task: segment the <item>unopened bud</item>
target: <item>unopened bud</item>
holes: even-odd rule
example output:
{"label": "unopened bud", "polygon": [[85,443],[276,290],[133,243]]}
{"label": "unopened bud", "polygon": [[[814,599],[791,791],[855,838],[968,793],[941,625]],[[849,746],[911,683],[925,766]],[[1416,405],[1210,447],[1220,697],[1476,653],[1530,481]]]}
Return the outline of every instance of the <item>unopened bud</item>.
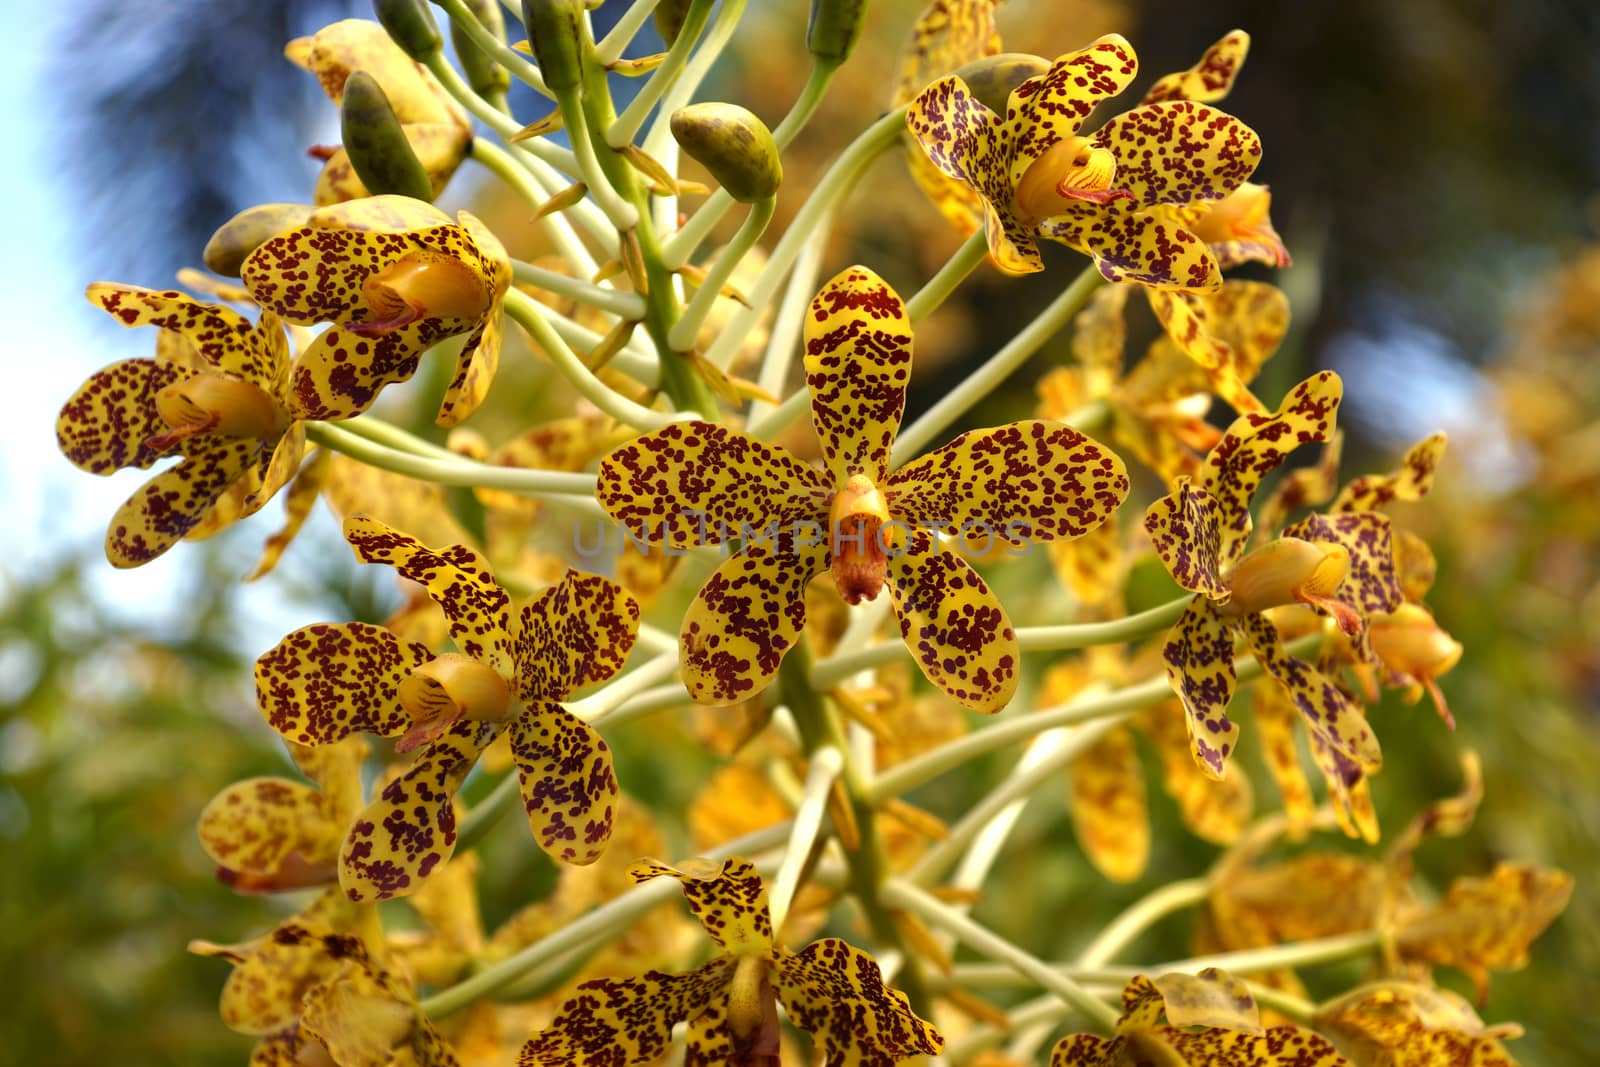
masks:
{"label": "unopened bud", "polygon": [[656,28],[665,43],[669,46],[674,43],[686,20],[692,0],[663,0],[655,7],[653,16]]}
{"label": "unopened bud", "polygon": [[737,201],[748,203],[764,200],[774,195],[782,181],[782,168],[777,146],[769,129],[759,118],[745,108],[732,104],[711,102],[689,105],[674,112],[670,121],[671,133],[686,153],[706,167],[716,181]]}
{"label": "unopened bud", "polygon": [[263,243],[279,234],[305,224],[312,211],[309,205],[285,203],[269,203],[249,208],[235,215],[216,231],[207,243],[202,254],[204,265],[214,273],[228,277],[239,278],[245,259]]}
{"label": "unopened bud", "polygon": [[582,0],[523,0],[523,17],[531,45],[545,83],[551,90],[559,92],[574,89],[581,83],[583,75],[585,8]]}
{"label": "unopened bud", "polygon": [[411,145],[402,126],[382,88],[372,76],[364,71],[356,71],[349,76],[344,85],[341,106],[341,132],[347,157],[363,185],[372,194],[398,194],[426,201],[433,198],[432,183]]}
{"label": "unopened bud", "polygon": [[[451,38],[460,65],[468,83],[479,95],[492,100],[509,91],[511,79],[509,71],[481,49],[453,19],[451,25]],[[464,4],[482,26],[492,35],[503,43],[505,39],[504,18],[499,0],[464,0]]]}
{"label": "unopened bud", "polygon": [[425,0],[374,0],[374,12],[391,39],[413,60],[424,62],[442,50],[443,40]]}
{"label": "unopened bud", "polygon": [[963,80],[972,96],[992,112],[1002,117],[1006,115],[1010,93],[1019,85],[1030,78],[1043,74],[1050,69],[1049,61],[1041,57],[1025,53],[1002,53],[969,63],[957,69],[955,74]]}
{"label": "unopened bud", "polygon": [[861,34],[869,0],[812,0],[806,43],[808,51],[818,59],[834,64],[842,63],[849,56]]}

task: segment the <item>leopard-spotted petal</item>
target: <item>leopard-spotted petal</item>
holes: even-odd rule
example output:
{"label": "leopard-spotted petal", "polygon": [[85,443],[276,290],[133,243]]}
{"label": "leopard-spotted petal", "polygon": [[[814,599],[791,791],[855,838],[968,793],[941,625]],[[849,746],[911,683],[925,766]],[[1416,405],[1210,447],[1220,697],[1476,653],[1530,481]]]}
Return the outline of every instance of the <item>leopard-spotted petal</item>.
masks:
{"label": "leopard-spotted petal", "polygon": [[640,615],[639,605],[625,589],[607,578],[568,568],[561,581],[530,598],[520,609],[514,644],[518,693],[524,701],[565,699],[572,692],[608,679],[623,667],[636,639]]}
{"label": "leopard-spotted petal", "polygon": [[1274,679],[1265,679],[1252,689],[1254,723],[1267,767],[1278,789],[1291,833],[1302,834],[1309,828],[1315,813],[1315,803],[1296,747],[1294,729],[1296,709],[1286,689]]}
{"label": "leopard-spotted petal", "polygon": [[462,211],[459,218],[484,257],[494,268],[491,283],[492,298],[479,327],[468,338],[458,354],[455,371],[443,397],[436,422],[445,427],[455,426],[475,412],[486,397],[497,372],[504,341],[504,318],[502,312],[502,299],[512,280],[510,258],[494,233],[472,214]]}
{"label": "leopard-spotted petal", "polygon": [[787,552],[776,551],[771,545],[753,543],[723,562],[700,589],[684,617],[680,637],[680,660],[684,684],[696,703],[720,707],[746,700],[765,689],[775,676],[783,657],[799,638],[806,616],[804,592],[811,579],[828,565],[828,545],[824,542]]}
{"label": "leopard-spotted petal", "polygon": [[401,577],[422,584],[450,621],[452,638],[465,654],[490,665],[504,677],[513,677],[516,667],[510,631],[510,597],[495,581],[486,561],[476,551],[464,545],[450,545],[436,550],[368,515],[352,515],[343,522],[344,536],[362,562],[392,566]]}
{"label": "leopard-spotted petal", "polygon": [[1143,521],[1155,551],[1180,587],[1220,603],[1230,600],[1231,592],[1222,575],[1220,505],[1205,489],[1194,485],[1188,477],[1180,477],[1169,495],[1154,502],[1147,511]]}
{"label": "leopard-spotted petal", "polygon": [[773,987],[792,1024],[810,1034],[826,1062],[851,1067],[897,1063],[919,1055],[937,1056],[945,1043],[935,1026],[916,1015],[904,994],[887,986],[874,959],[837,938],[824,938],[793,954],[781,952],[773,959]]}
{"label": "leopard-spotted petal", "polygon": [[1236,620],[1251,649],[1266,671],[1284,686],[1310,731],[1341,753],[1357,761],[1366,772],[1377,771],[1382,761],[1378,741],[1361,708],[1350,699],[1339,686],[1311,665],[1283,651],[1276,627],[1263,614],[1246,614]]}
{"label": "leopard-spotted petal", "polygon": [[301,1028],[324,1045],[332,1062],[347,1067],[386,1067],[401,1062],[411,1067],[455,1067],[456,1061],[429,1022],[418,1013],[414,996],[392,975],[363,958],[341,960],[326,979],[313,985],[302,999]]}
{"label": "leopard-spotted petal", "polygon": [[1131,732],[1120,726],[1087,748],[1070,763],[1071,812],[1075,836],[1094,867],[1112,881],[1125,883],[1137,880],[1147,867],[1151,839],[1144,777]]}
{"label": "leopard-spotted petal", "polygon": [[1170,702],[1145,710],[1135,722],[1156,750],[1160,760],[1162,789],[1173,800],[1183,825],[1198,838],[1217,845],[1228,845],[1236,841],[1250,823],[1254,810],[1254,796],[1248,775],[1234,774],[1217,781],[1193,757],[1186,715],[1181,715],[1181,703]]}
{"label": "leopard-spotted petal", "polygon": [[1165,1027],[1158,1031],[1160,1042],[1179,1063],[1212,1067],[1348,1067],[1349,1063],[1332,1044],[1309,1030],[1287,1025],[1272,1028],[1260,1034],[1229,1030],[1208,1029],[1194,1032]]}
{"label": "leopard-spotted petal", "polygon": [[890,451],[900,425],[912,364],[912,332],[905,306],[892,288],[874,272],[858,265],[845,269],[827,283],[811,302],[803,329],[804,363],[814,425],[826,464],[840,487],[853,476],[863,474],[878,484],[887,472]]}
{"label": "leopard-spotted petal", "polygon": [[1330,510],[1337,512],[1369,511],[1381,508],[1393,501],[1418,501],[1430,491],[1435,473],[1446,449],[1447,435],[1441,432],[1430,436],[1409,449],[1399,468],[1392,473],[1355,478],[1340,492]]}
{"label": "leopard-spotted petal", "polygon": [[1283,530],[1283,535],[1313,542],[1336,544],[1346,549],[1349,559],[1349,570],[1337,591],[1337,599],[1354,605],[1366,615],[1393,612],[1404,600],[1397,573],[1391,523],[1388,517],[1373,511],[1356,511],[1323,515],[1315,514]]}
{"label": "leopard-spotted petal", "polygon": [[1346,836],[1375,843],[1379,840],[1380,831],[1367,777],[1359,762],[1339,751],[1319,732],[1308,729],[1308,742],[1313,761],[1323,778],[1336,822]]}
{"label": "leopard-spotted petal", "polygon": [[920,527],[936,526],[949,536],[986,534],[1016,545],[1029,541],[1072,540],[1100,527],[1124,501],[1130,486],[1122,460],[1104,446],[1066,425],[1036,419],[971,431],[893,472],[885,486],[891,515]]}
{"label": "leopard-spotted petal", "polygon": [[1048,71],[1022,83],[1009,94],[1006,133],[1010,151],[1008,170],[1010,187],[1014,190],[1029,167],[1054,145],[1075,136],[1090,113],[1101,101],[1121,93],[1137,74],[1138,61],[1130,43],[1119,34],[1106,34],[1082,50],[1058,56]]}
{"label": "leopard-spotted petal", "polygon": [[346,624],[314,624],[292,632],[256,661],[255,674],[258,707],[270,726],[289,741],[304,745],[330,744],[357,732],[389,737],[405,732],[411,720],[398,703],[398,689],[405,676],[435,658],[431,649],[417,642],[405,641],[384,628],[354,621]]}
{"label": "leopard-spotted petal", "polygon": [[1262,150],[1259,136],[1241,121],[1212,107],[1190,101],[1176,100],[1142,106],[1109,119],[1091,138],[1091,145],[1108,149],[1116,157],[1115,186],[1132,194],[1138,206],[1148,207],[1160,204],[1184,205],[1223,199],[1246,181],[1259,163]]}
{"label": "leopard-spotted petal", "polygon": [[177,290],[157,291],[129,285],[102,282],[91,284],[86,291],[87,298],[129,327],[151,325],[180,334],[211,368],[254,384],[273,394],[280,388],[287,363],[287,341],[275,317],[265,315],[259,328],[239,313],[223,305],[201,302]]}
{"label": "leopard-spotted petal", "polygon": [[80,469],[93,474],[106,475],[123,468],[147,469],[168,453],[148,446],[146,440],[171,429],[158,412],[155,399],[160,390],[193,377],[193,371],[172,362],[146,359],[131,359],[112,363],[89,376],[62,408],[56,424],[58,445],[65,456]]}
{"label": "leopard-spotted petal", "polygon": [[678,880],[692,913],[715,943],[727,953],[764,955],[773,948],[773,936],[766,889],[754,865],[740,857],[730,857],[719,864],[705,860],[691,860],[674,867],[648,858],[635,864],[631,872],[635,882],[641,882],[663,876]]}
{"label": "leopard-spotted petal", "polygon": [[[201,812],[197,829],[201,845],[211,859],[227,872],[270,880],[284,872],[292,857],[307,869],[326,866],[329,877],[344,827],[333,828],[322,793],[309,785],[278,777],[258,777],[236,782],[217,794]],[[298,888],[292,879],[281,888]]]}
{"label": "leopard-spotted petal", "polygon": [[734,970],[734,961],[720,956],[695,971],[676,975],[653,970],[634,977],[597,979],[581,983],[546,1028],[535,1034],[523,1047],[517,1060],[519,1067],[616,1067],[658,1063],[669,1050],[674,1025],[694,1018],[709,1005],[725,1002]]}
{"label": "leopard-spotted petal", "polygon": [[283,50],[288,60],[315,76],[331,101],[340,104],[346,80],[354,71],[365,71],[377,80],[397,118],[404,124],[443,123],[466,126],[469,118],[423,66],[406,55],[381,25],[368,19],[346,19],[328,25],[312,36],[291,40]]}
{"label": "leopard-spotted petal", "polygon": [[1248,388],[1264,364],[1276,351],[1286,333],[1290,316],[1287,298],[1279,289],[1265,283],[1229,280],[1214,294],[1148,290],[1151,307],[1171,339],[1206,370],[1215,393],[1238,413],[1265,411],[1263,406]]}
{"label": "leopard-spotted petal", "polygon": [[453,334],[442,332],[434,320],[420,320],[373,337],[363,337],[334,325],[316,336],[295,361],[290,377],[291,412],[299,419],[341,421],[365,413],[384,386],[411,378],[427,348]]}
{"label": "leopard-spotted petal", "polygon": [[1198,765],[1212,778],[1223,779],[1227,760],[1235,745],[1239,727],[1225,713],[1237,683],[1233,660],[1233,627],[1219,615],[1211,601],[1196,596],[1167,637],[1163,650],[1167,678],[1184,707],[1192,753]]}
{"label": "leopard-spotted petal", "polygon": [[886,582],[903,640],[928,680],[965,708],[989,715],[1002,709],[1014,695],[1019,679],[1020,650],[1016,636],[1002,605],[980,577],[962,558],[941,547],[926,529],[914,529],[888,556]]}
{"label": "leopard-spotted petal", "polygon": [[339,883],[350,900],[359,903],[379,901],[407,895],[452,856],[457,836],[453,796],[498,731],[498,724],[462,719],[433,741],[403,774],[391,781],[351,825],[339,858]]}
{"label": "leopard-spotted petal", "polygon": [[995,24],[995,12],[1002,0],[932,0],[914,22],[910,36],[901,53],[895,88],[891,100],[894,105],[906,103],[931,81],[971,61],[1000,52],[1002,43]]}
{"label": "leopard-spotted petal", "polygon": [[1342,399],[1342,380],[1331,371],[1322,371],[1296,385],[1272,414],[1242,413],[1229,427],[1203,462],[1203,486],[1219,503],[1220,546],[1218,554],[1224,568],[1230,567],[1243,556],[1252,528],[1249,505],[1264,476],[1277,468],[1295,448],[1310,442],[1326,442],[1335,429],[1336,412]]}
{"label": "leopard-spotted petal", "polygon": [[1343,432],[1336,430],[1331,435],[1316,464],[1287,472],[1278,481],[1269,497],[1260,507],[1258,537],[1263,541],[1280,529],[1290,514],[1301,508],[1323,504],[1333,497],[1338,487],[1338,472],[1343,452]]}
{"label": "leopard-spotted petal", "polygon": [[609,453],[599,466],[596,496],[602,507],[639,540],[681,548],[716,545],[735,538],[751,539],[776,524],[778,538],[793,537],[796,524],[806,524],[822,540],[832,489],[824,475],[784,450],[711,422],[677,422],[639,437]]}
{"label": "leopard-spotted petal", "polygon": [[211,442],[191,452],[182,462],[156,475],[125,502],[114,515],[107,532],[105,547],[107,558],[117,568],[138,567],[162,555],[198,525],[221,496],[259,458],[263,445],[257,440],[212,438]]}
{"label": "leopard-spotted petal", "polygon": [[1187,70],[1163,76],[1154,83],[1141,101],[1142,106],[1168,100],[1186,99],[1201,103],[1213,103],[1228,95],[1248,53],[1251,38],[1244,30],[1233,30],[1210,46],[1195,65]]}
{"label": "leopard-spotted petal", "polygon": [[1038,233],[1091,257],[1104,278],[1112,282],[1135,282],[1157,288],[1214,291],[1223,284],[1220,268],[1202,240],[1183,227],[1149,212],[1129,209],[1120,200],[1106,205],[1081,202],[1071,203],[1063,213],[1038,223]]}
{"label": "leopard-spotted petal", "polygon": [[[332,464],[333,453],[325,449],[318,449],[300,468],[289,483],[284,502],[284,525],[265,541],[261,555],[252,569],[244,578],[246,582],[258,580],[273,570],[288,547],[299,533],[325,486]],[[298,425],[293,429],[299,431],[303,435],[303,427]]]}
{"label": "leopard-spotted petal", "polygon": [[554,701],[539,700],[511,720],[509,728],[511,752],[516,763],[524,805],[535,840],[546,853],[561,863],[588,865],[601,857],[612,833],[618,790],[609,747],[595,730]]}

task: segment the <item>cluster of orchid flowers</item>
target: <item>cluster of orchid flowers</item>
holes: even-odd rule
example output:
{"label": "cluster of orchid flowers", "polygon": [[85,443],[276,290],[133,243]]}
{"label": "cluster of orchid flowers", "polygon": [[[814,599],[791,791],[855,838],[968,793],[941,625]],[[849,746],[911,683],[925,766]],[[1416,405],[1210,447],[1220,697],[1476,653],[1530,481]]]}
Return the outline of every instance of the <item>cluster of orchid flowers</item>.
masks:
{"label": "cluster of orchid flowers", "polygon": [[[1114,645],[1173,626],[1145,673],[1163,669],[1171,689],[1116,708],[1097,734],[1066,744],[1080,837],[1092,863],[1121,881],[1143,872],[1150,838],[1128,712],[1162,749],[1168,787],[1203,837],[1243,841],[1226,767],[1241,733],[1229,710],[1243,674],[1259,675],[1254,715],[1293,835],[1322,824],[1291,733],[1298,714],[1340,828],[1378,840],[1368,782],[1381,757],[1366,709],[1378,684],[1432,694],[1462,651],[1421,603],[1434,569],[1425,544],[1383,511],[1428,493],[1445,441],[1422,441],[1397,472],[1338,485],[1340,378],[1319,371],[1269,410],[1250,388],[1287,329],[1287,302],[1274,286],[1222,276],[1243,262],[1287,266],[1265,187],[1249,182],[1262,151],[1254,131],[1213,105],[1231,89],[1249,38],[1230,32],[1190,70],[1160,78],[1132,111],[1086,126],[1138,73],[1132,46],[1115,34],[1051,61],[1000,53],[992,0],[934,0],[911,36],[896,98],[916,178],[981,259],[1010,274],[1044,270],[1041,236],[1091,257],[1072,338],[1077,364],[1040,382],[1040,417],[967,432],[933,451],[896,450],[912,375],[913,320],[926,312],[865,266],[848,266],[801,305],[786,347],[799,349],[821,466],[769,442],[773,423],[724,411],[721,400],[777,399],[717,363],[693,329],[749,249],[739,239],[707,268],[690,266],[651,204],[689,191],[610,109],[607,70],[676,79],[712,5],[661,3],[655,13],[670,50],[642,61],[591,37],[582,3],[528,2],[529,47],[508,46],[497,4],[448,0],[466,82],[443,59],[425,5],[380,2],[384,26],[350,19],[287,48],[344,110],[346,144],[325,157],[313,205],[263,205],[222,226],[204,256],[220,279],[188,275],[199,295],[96,282],[88,297],[127,326],[157,326],[157,352],[96,371],[60,412],[61,451],[87,472],[165,466],[115,513],[105,543],[111,564],[132,568],[253,514],[283,490],[289,516],[256,573],[271,569],[320,495],[331,503],[359,560],[388,565],[418,593],[388,624],[316,624],[292,632],[256,662],[258,708],[314,784],[268,777],[231,786],[203,812],[199,833],[223,880],[241,893],[321,889],[309,906],[254,943],[196,948],[232,961],[223,1021],[262,1038],[252,1063],[437,1064],[489,1059],[502,1041],[492,1012],[456,1028],[432,1021],[586,944],[573,933],[590,917],[661,902],[628,880],[675,879],[718,954],[692,971],[667,973],[682,938],[592,960],[639,973],[566,982],[521,1048],[523,1065],[656,1063],[685,1023],[689,1063],[776,1063],[786,1042],[778,1010],[832,1063],[886,1064],[949,1050],[932,1021],[923,967],[951,968],[947,936],[985,949],[965,916],[883,868],[931,872],[962,832],[879,787],[928,781],[969,738],[956,708],[1026,724],[1023,648],[1080,647],[1018,626],[956,541],[977,526],[1008,547],[1047,542],[1064,588]],[[1566,900],[1564,875],[1520,869],[1454,910],[1401,903],[1403,857],[1377,869],[1386,903],[1322,937],[1381,929],[1390,967],[1351,998],[1296,1015],[1283,985],[1248,984],[1219,970],[1128,977],[1119,1018],[1068,976],[1049,988],[1105,1033],[1063,1038],[1052,1064],[1439,1063],[1445,1046],[1498,1064],[1501,1035],[1430,984],[1425,963],[1509,967]],[[794,836],[776,866],[732,854],[784,843],[755,819],[764,776],[743,763],[746,812],[717,814],[746,832],[699,843],[715,860],[632,862],[664,844],[622,794],[600,723],[646,695],[639,678],[665,683],[654,704],[719,707],[743,752],[785,706],[794,743],[769,742],[773,764],[808,778],[797,802],[770,796]],[[495,447],[459,427],[448,449],[422,445],[365,413],[445,341],[457,353],[436,421],[456,428],[491,397],[509,316],[595,408]],[[497,801],[462,812],[458,792],[479,764],[515,777],[534,840],[566,872],[553,898],[486,936],[472,899],[475,841]],[[761,233],[780,174],[772,134],[746,111],[678,111],[671,128]],[[570,253],[565,267],[521,263],[469,212],[452,219],[429,202],[470,157],[545,193],[537,215]],[[606,578],[529,549],[541,511],[587,497],[635,539]],[[792,953],[776,937],[799,920],[796,883],[854,895],[875,937],[895,949],[903,993],[872,958],[834,936]],[[676,554],[729,546],[678,620],[676,652],[625,673],[635,643],[662,644],[641,619],[675,575]],[[1141,536],[1187,596],[1142,618],[1124,613],[1120,589]],[[1044,687],[1069,708],[1136,673],[1136,658],[1109,650],[1054,671]],[[877,629],[884,604],[934,696],[922,699],[870,644],[860,672],[829,673]],[[809,48],[824,75],[848,55],[859,5],[818,2]],[[1122,458],[1083,430],[1099,429],[1169,488],[1131,532],[1115,522],[1133,487]],[[1449,932],[1509,898],[1538,913],[1479,952]],[[1227,911],[1232,881],[1211,889],[1218,949],[1258,949],[1284,939]],[[483,544],[450,521],[437,483],[477,488],[490,520]],[[1126,374],[1124,310],[1142,292],[1164,333]],[[553,117],[520,129],[504,104],[509,71],[555,98]],[[948,978],[943,996],[975,1042],[997,1012]],[[1322,443],[1323,463],[1282,477],[1253,522],[1252,498],[1293,449]],[[376,904],[410,900],[426,931],[385,932]],[[854,765],[839,713],[879,747],[875,769]],[[370,736],[397,760],[367,782]],[[596,309],[588,324],[555,311],[559,297]],[[1220,432],[1205,417],[1215,397],[1238,415]],[[502,150],[472,132],[474,115],[507,140]],[[1256,997],[1290,1020],[1263,1026]],[[1234,867],[1253,870],[1259,835]],[[542,136],[564,126],[570,150]],[[1287,526],[1295,509],[1332,502]]]}

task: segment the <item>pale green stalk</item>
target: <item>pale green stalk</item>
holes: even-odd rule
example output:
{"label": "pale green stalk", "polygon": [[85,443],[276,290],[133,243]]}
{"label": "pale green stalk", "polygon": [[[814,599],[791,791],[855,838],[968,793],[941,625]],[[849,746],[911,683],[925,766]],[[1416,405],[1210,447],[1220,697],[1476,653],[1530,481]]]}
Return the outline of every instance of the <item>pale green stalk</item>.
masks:
{"label": "pale green stalk", "polygon": [[781,929],[822,826],[835,781],[844,767],[844,757],[840,750],[831,746],[823,746],[810,755],[806,780],[802,788],[785,853],[769,892],[769,910],[773,930]]}
{"label": "pale green stalk", "polygon": [[695,295],[669,333],[669,342],[673,351],[686,352],[693,348],[699,332],[725,285],[742,259],[759,240],[772,219],[776,204],[774,196],[751,204],[746,219],[727,246],[723,249],[700,283]]}
{"label": "pale green stalk", "polygon": [[[772,396],[779,396],[787,381],[794,355],[798,351],[806,314],[812,298],[817,273],[828,236],[828,224],[826,220],[805,244],[795,264],[771,328],[757,381],[759,387]],[[757,399],[751,406],[747,424],[754,424],[774,409],[775,405]]]}
{"label": "pale green stalk", "polygon": [[1195,878],[1169,883],[1156,889],[1131,905],[1104,927],[1078,957],[1077,966],[1081,968],[1096,968],[1111,960],[1142,933],[1165,917],[1175,912],[1204,902],[1210,891],[1210,880],[1205,878]]}
{"label": "pale green stalk", "polygon": [[[424,63],[445,90],[472,114],[507,142],[521,129],[517,122],[496,108],[468,86],[441,53],[435,53]],[[542,164],[553,168],[574,179],[580,178],[580,171],[575,158],[571,152],[543,138],[533,138],[511,145],[514,151]]]}
{"label": "pale green stalk", "polygon": [[695,412],[661,412],[643,406],[613,391],[589,370],[545,320],[543,308],[531,297],[513,289],[506,294],[505,303],[506,312],[526,329],[562,375],[587,399],[602,411],[623,423],[641,431],[658,429],[675,421],[699,417]]}
{"label": "pale green stalk", "polygon": [[634,228],[641,218],[638,208],[613,186],[597,155],[579,89],[575,87],[557,95],[572,152],[588,192],[614,227],[624,232]]}
{"label": "pale green stalk", "polygon": [[1109,1008],[1075,980],[1054,969],[1036,957],[977,923],[961,912],[902,880],[891,880],[884,886],[882,896],[886,903],[912,912],[933,927],[944,930],[972,949],[1011,967],[1089,1018],[1099,1028],[1109,1033],[1115,1031],[1117,1013]]}
{"label": "pale green stalk", "polygon": [[639,321],[644,315],[644,300],[636,293],[604,288],[580,279],[513,258],[512,263],[514,280],[557,294],[628,320]]}
{"label": "pale green stalk", "polygon": [[619,18],[605,38],[596,45],[595,58],[605,66],[618,61],[661,0],[634,0],[627,11]]}
{"label": "pale green stalk", "polygon": [[553,95],[546,85],[536,64],[525,55],[509,47],[496,35],[483,26],[474,13],[459,0],[431,0],[446,11],[453,23],[459,26],[480,49],[492,57],[514,77],[548,98]]}
{"label": "pale green stalk", "polygon": [[590,724],[598,727],[615,725],[661,711],[693,705],[693,701],[682,681],[674,681],[644,691],[608,712],[597,714]]}
{"label": "pale green stalk", "polygon": [[[508,153],[485,138],[473,138],[472,157],[508,184],[530,208],[537,210],[555,190],[547,189]],[[580,277],[593,277],[599,270],[598,264],[578,237],[563,212],[549,212],[539,218],[539,224],[561,255]]]}
{"label": "pale green stalk", "polygon": [[988,250],[985,233],[980,229],[969,237],[922,288],[905,303],[907,315],[914,322],[920,321],[939,307],[958,286],[987,258]]}
{"label": "pale green stalk", "polygon": [[579,699],[567,702],[566,707],[575,716],[586,721],[592,721],[613,712],[639,694],[673,677],[678,669],[678,653],[674,647],[597,690]]}
{"label": "pale green stalk", "polygon": [[892,452],[891,469],[918,455],[953,422],[1005,381],[1085,306],[1093,292],[1105,279],[1091,264],[1049,305],[1021,331],[960,384],[899,434]]}
{"label": "pale green stalk", "polygon": [[434,444],[403,429],[369,414],[338,422],[339,427],[375,443],[386,447],[413,454],[457,463],[466,458],[441,445]]}
{"label": "pale green stalk", "polygon": [[[636,337],[629,340],[605,365],[626,375],[648,388],[657,388],[660,381],[660,364],[656,355],[639,344]],[[604,337],[553,311],[545,316],[559,337],[577,352],[591,353],[602,343]]]}
{"label": "pale green stalk", "polygon": [[713,5],[713,0],[694,0],[677,37],[670,47],[662,63],[650,76],[627,107],[604,131],[604,141],[615,150],[632,142],[651,111],[678,77],[703,31]]}

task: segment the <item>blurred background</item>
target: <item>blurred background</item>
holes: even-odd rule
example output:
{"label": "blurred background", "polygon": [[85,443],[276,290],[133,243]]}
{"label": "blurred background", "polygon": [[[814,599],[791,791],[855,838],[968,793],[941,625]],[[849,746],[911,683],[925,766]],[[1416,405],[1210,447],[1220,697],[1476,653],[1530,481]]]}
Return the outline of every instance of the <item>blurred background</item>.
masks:
{"label": "blurred background", "polygon": [[[1600,1062],[1600,878],[1600,240],[1600,7],[1556,0],[1185,4],[1099,0],[1009,0],[999,15],[1007,49],[1055,56],[1112,29],[1128,35],[1142,59],[1133,99],[1155,75],[1188,67],[1208,44],[1236,25],[1253,34],[1250,59],[1226,107],[1261,133],[1275,219],[1296,263],[1271,277],[1290,294],[1296,323],[1257,391],[1271,401],[1308,371],[1329,366],[1345,376],[1346,473],[1388,469],[1411,442],[1440,427],[1453,439],[1435,496],[1404,514],[1440,556],[1434,611],[1468,651],[1443,684],[1460,726],[1452,738],[1425,706],[1377,708],[1387,765],[1373,787],[1386,832],[1458,785],[1457,747],[1483,754],[1488,799],[1470,835],[1425,846],[1418,865],[1434,886],[1509,858],[1564,867],[1579,879],[1575,900],[1520,973],[1497,976],[1483,1017],[1529,1028],[1512,1050],[1529,1066]],[[240,585],[274,520],[268,514],[132,572],[112,573],[100,550],[106,520],[141,476],[97,480],[72,469],[53,447],[54,413],[81,379],[105,362],[148,353],[151,338],[120,330],[79,295],[91,279],[165,287],[231,213],[259,202],[307,199],[318,167],[305,148],[338,140],[337,115],[311,78],[281,58],[283,42],[368,7],[306,0],[84,0],[55,9],[0,4],[8,165],[0,175],[12,207],[0,258],[14,397],[0,428],[0,807],[0,974],[7,974],[0,1063],[243,1063],[250,1044],[215,1018],[223,966],[184,953],[189,937],[241,940],[273,924],[283,902],[234,896],[217,884],[192,832],[197,811],[225,783],[288,766],[253,706],[249,663],[289,628],[317,619],[382,618],[399,598],[382,574],[359,573],[325,509],[266,581]],[[983,918],[1047,956],[1070,953],[1108,916],[1165,879],[1199,873],[1218,851],[1181,831],[1165,795],[1152,795],[1158,847],[1142,881],[1113,887],[1083,861],[1059,802],[1033,804],[1015,841],[1044,895],[985,909]],[[898,151],[876,165],[840,219],[822,276],[860,259],[909,293],[960,243],[910,183]],[[1069,251],[1048,248],[1052,270],[1017,281],[984,267],[920,333],[915,409],[927,405],[1053,296],[1078,267]],[[886,107],[895,58],[920,2],[875,0],[864,42],[787,161],[782,221],[834,154]],[[760,3],[705,94],[740,101],[775,124],[803,82],[803,2]],[[708,759],[686,754],[683,774],[648,758],[657,736],[616,738],[622,780],[664,810],[685,802]],[[492,840],[484,911],[501,916],[549,881],[546,861],[513,835]],[[967,424],[982,425],[1031,413],[1038,375],[1068,359],[1065,337],[1045,349]],[[526,234],[525,211],[467,167],[440,202],[484,211],[503,234]],[[438,384],[426,376],[386,397],[384,414],[427,436]],[[1143,946],[1152,958],[1183,955],[1188,925],[1165,923]],[[927,791],[948,811],[983,784],[943,782]],[[487,424],[510,433],[529,418],[527,404],[487,411]],[[546,105],[512,95],[530,122]]]}

